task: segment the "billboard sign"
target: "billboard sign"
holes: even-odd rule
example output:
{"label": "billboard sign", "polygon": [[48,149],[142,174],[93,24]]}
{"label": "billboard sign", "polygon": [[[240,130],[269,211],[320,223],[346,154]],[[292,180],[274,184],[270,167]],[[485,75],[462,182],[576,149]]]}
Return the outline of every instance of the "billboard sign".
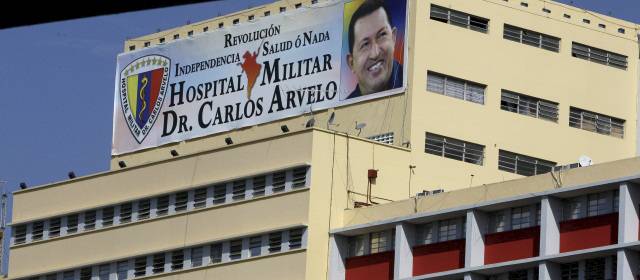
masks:
{"label": "billboard sign", "polygon": [[173,42],[118,55],[117,63],[112,154],[117,155],[171,143],[300,115],[314,111],[345,105],[404,92],[406,87],[405,43],[407,1],[353,0],[326,3],[209,32]]}

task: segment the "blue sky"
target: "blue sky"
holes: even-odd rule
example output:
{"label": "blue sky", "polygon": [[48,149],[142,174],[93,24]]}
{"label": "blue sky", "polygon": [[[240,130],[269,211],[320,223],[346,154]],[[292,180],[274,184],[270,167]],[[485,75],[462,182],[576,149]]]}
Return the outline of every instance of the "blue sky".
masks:
{"label": "blue sky", "polygon": [[[6,181],[5,190],[14,191],[20,182],[26,182],[30,187],[66,179],[66,173],[73,170],[79,176],[108,170],[112,131],[112,116],[116,57],[123,49],[125,39],[139,36],[263,4],[272,1],[264,0],[230,0],[199,4],[60,22],[0,30],[0,125],[0,181]],[[561,2],[621,18],[640,23],[640,0],[582,0],[566,1]]]}

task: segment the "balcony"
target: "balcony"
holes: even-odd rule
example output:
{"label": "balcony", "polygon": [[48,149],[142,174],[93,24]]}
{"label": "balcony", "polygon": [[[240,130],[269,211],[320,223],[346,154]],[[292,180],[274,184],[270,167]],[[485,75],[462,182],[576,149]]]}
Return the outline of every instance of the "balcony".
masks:
{"label": "balcony", "polygon": [[389,280],[393,279],[394,267],[394,251],[386,251],[388,252],[377,253],[369,255],[347,258],[345,266],[346,270],[346,275],[345,280]]}
{"label": "balcony", "polygon": [[613,213],[596,216],[573,220],[564,221],[560,223],[560,252],[567,252],[616,244],[618,235],[618,213]]}
{"label": "balcony", "polygon": [[485,235],[485,253],[484,257],[485,264],[491,264],[534,257],[539,256],[540,238],[540,226],[521,229],[488,234]]}
{"label": "balcony", "polygon": [[454,240],[436,243],[417,246],[413,248],[413,274],[414,276],[427,274],[463,268],[465,263],[465,239],[457,239],[459,240]]}

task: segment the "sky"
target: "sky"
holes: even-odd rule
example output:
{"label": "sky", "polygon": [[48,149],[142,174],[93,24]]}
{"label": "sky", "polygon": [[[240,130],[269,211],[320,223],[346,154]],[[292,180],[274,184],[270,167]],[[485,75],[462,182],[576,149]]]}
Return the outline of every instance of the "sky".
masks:
{"label": "sky", "polygon": [[[123,51],[125,39],[144,35],[271,2],[267,0],[227,0],[198,4],[74,20],[0,30],[0,147],[0,181],[5,181],[4,190],[10,192],[17,189],[20,182],[35,186],[65,180],[69,171],[74,171],[78,177],[108,170],[111,148],[114,84],[117,54]],[[561,2],[635,22],[640,24],[640,0],[562,0]]]}

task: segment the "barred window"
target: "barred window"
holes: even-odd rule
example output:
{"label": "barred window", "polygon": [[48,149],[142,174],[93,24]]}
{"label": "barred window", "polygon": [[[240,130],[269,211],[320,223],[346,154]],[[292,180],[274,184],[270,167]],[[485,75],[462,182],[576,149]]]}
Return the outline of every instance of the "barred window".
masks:
{"label": "barred window", "polygon": [[592,194],[588,195],[587,200],[587,216],[591,217],[592,216],[596,216],[608,213],[607,201],[606,194],[604,193],[595,193],[597,194]]}
{"label": "barred window", "polygon": [[115,210],[114,207],[107,207],[102,209],[102,226],[109,226],[113,225],[114,219]]}
{"label": "barred window", "polygon": [[390,133],[386,133],[367,137],[367,139],[386,144],[392,145],[394,141],[394,133],[392,132],[388,132]]}
{"label": "barred window", "polygon": [[38,222],[34,222],[32,226],[32,240],[35,241],[43,239],[44,229],[44,222],[42,221],[36,221]]}
{"label": "barred window", "polygon": [[518,27],[506,24],[505,23],[504,28],[503,38],[509,40],[532,46],[555,52],[559,52],[560,38],[548,35]]}
{"label": "barred window", "polygon": [[199,188],[194,191],[194,207],[195,209],[202,208],[206,206],[207,190],[207,188]]}
{"label": "barred window", "polygon": [[[109,280],[110,274],[110,265],[108,264],[104,265],[100,265],[98,268],[98,275],[99,280]],[[87,273],[88,271],[86,279],[91,279],[91,268],[87,268]]]}
{"label": "barred window", "polygon": [[394,235],[392,230],[386,230],[384,231],[374,232],[370,233],[369,239],[370,241],[370,253],[373,254],[381,252],[385,252],[391,250],[392,250],[394,241],[393,239]]}
{"label": "barred window", "polygon": [[504,210],[500,210],[495,212],[491,214],[490,219],[490,232],[494,233],[497,232],[502,232],[506,230],[506,225],[505,212]]}
{"label": "barred window", "polygon": [[86,211],[84,214],[84,229],[86,230],[93,229],[95,228],[96,218],[96,211],[94,210],[90,211]]}
{"label": "barred window", "polygon": [[625,120],[620,119],[613,117],[588,111],[570,106],[569,126],[573,127],[619,138],[624,138],[624,128]]}
{"label": "barred window", "polygon": [[120,205],[120,223],[128,223],[131,221],[132,215],[132,203],[125,203]]}
{"label": "barred window", "polygon": [[262,241],[262,236],[254,236],[249,239],[249,248],[250,256],[259,256],[261,255]]}
{"label": "barred window", "polygon": [[56,237],[60,235],[61,225],[61,218],[53,218],[49,220],[49,237]]}
{"label": "barred window", "polygon": [[245,198],[245,191],[246,185],[245,180],[240,180],[233,182],[233,194],[232,196],[233,200],[241,200]]}
{"label": "barred window", "polygon": [[569,200],[565,205],[566,209],[565,211],[566,215],[565,220],[569,220],[582,218],[583,215],[582,210],[582,206],[583,204],[580,198],[576,198]]}
{"label": "barred window", "polygon": [[462,12],[431,4],[430,19],[450,24],[469,29],[480,32],[487,33],[488,29],[489,20],[485,18],[480,17]]}
{"label": "barred window", "polygon": [[300,229],[294,229],[289,231],[289,249],[294,249],[301,248],[302,244],[303,228],[298,228]]}
{"label": "barred window", "polygon": [[604,50],[596,48],[586,45],[574,42],[573,41],[572,48],[572,56],[578,58],[588,60],[597,63],[610,66],[621,69],[626,70],[628,65],[628,58],[627,56]]}
{"label": "barred window", "polygon": [[416,240],[417,244],[430,244],[435,242],[434,237],[433,227],[433,223],[425,223],[427,224],[422,224],[417,227],[417,229]]}
{"label": "barred window", "polygon": [[184,262],[184,254],[183,250],[175,250],[177,251],[173,251],[171,255],[171,271],[179,270],[183,268]]}
{"label": "barred window", "polygon": [[481,84],[457,78],[445,75],[430,71],[427,72],[427,90],[431,92],[436,93],[455,98],[480,104],[484,104],[485,90],[486,86]]}
{"label": "barred window", "polygon": [[129,261],[120,261],[119,263],[118,261],[116,268],[117,268],[117,272],[116,277],[117,275],[117,280],[124,280],[128,278],[129,265]]}
{"label": "barred window", "polygon": [[501,101],[501,109],[507,111],[542,119],[558,122],[558,103],[553,102],[540,99],[505,90],[502,90]]}
{"label": "barred window", "polygon": [[164,196],[162,196],[157,198],[156,215],[159,216],[163,216],[168,214],[168,210],[169,204],[170,199],[168,195]]}
{"label": "barred window", "polygon": [[426,133],[425,152],[431,154],[475,164],[479,165],[483,165],[484,147],[485,146],[473,143],[430,133]]}
{"label": "barred window", "polygon": [[548,161],[503,150],[499,150],[499,170],[501,170],[525,176],[531,176],[546,173],[551,171],[556,164],[555,162]]}
{"label": "barred window", "polygon": [[147,261],[146,257],[138,257],[140,258],[136,258],[134,262],[134,277],[138,277],[145,276],[146,274],[146,267]]}
{"label": "barred window", "polygon": [[161,253],[153,255],[152,272],[153,274],[160,273],[164,272],[165,256],[165,254],[164,253]]}
{"label": "barred window", "polygon": [[147,219],[150,217],[150,210],[151,206],[149,198],[144,200],[140,200],[138,203],[138,220],[142,220]]}
{"label": "barred window", "polygon": [[273,174],[273,187],[272,189],[274,193],[281,192],[285,190],[286,174],[285,172],[278,172]]}
{"label": "barred window", "polygon": [[276,232],[274,233],[269,234],[269,247],[268,249],[269,253],[281,252],[282,242],[282,233],[280,232]]}
{"label": "barred window", "polygon": [[349,253],[348,255],[352,257],[357,256],[361,256],[365,254],[365,236],[363,235],[357,235],[359,236],[354,236],[349,238]]}
{"label": "barred window", "polygon": [[175,206],[174,208],[176,212],[179,212],[187,210],[188,196],[188,192],[180,192],[175,195]]}
{"label": "barred window", "polygon": [[264,196],[265,194],[266,180],[265,176],[259,176],[253,178],[253,196],[255,197]]}
{"label": "barred window", "polygon": [[447,220],[443,220],[439,222],[439,240],[440,242],[459,239],[458,238],[458,220],[456,219],[451,219]]}
{"label": "barred window", "polygon": [[237,239],[239,240],[232,240],[230,243],[230,254],[229,256],[231,260],[233,260],[240,259],[242,255],[242,239]]}
{"label": "barred window", "polygon": [[606,277],[605,266],[605,258],[596,258],[592,259],[587,259],[585,262],[585,278],[583,279],[589,280],[594,279],[592,280],[601,279],[611,279],[613,278]]}
{"label": "barred window", "polygon": [[17,225],[19,226],[14,226],[13,230],[14,232],[14,244],[20,244],[25,243],[26,239],[27,225]]}
{"label": "barred window", "polygon": [[307,168],[305,167],[301,167],[293,170],[292,188],[300,188],[305,186],[306,184],[306,180]]}
{"label": "barred window", "polygon": [[193,267],[197,267],[202,266],[203,262],[203,247],[195,247],[191,249],[191,266]]}
{"label": "barred window", "polygon": [[226,188],[226,184],[219,184],[214,187],[214,195],[213,202],[214,204],[218,204],[225,203],[226,199],[226,194],[227,190]]}
{"label": "barred window", "polygon": [[78,228],[78,221],[79,219],[78,214],[71,214],[73,215],[69,215],[66,217],[67,221],[67,234],[69,234],[77,232]]}
{"label": "barred window", "polygon": [[218,263],[222,262],[222,244],[220,243],[216,244],[211,245],[210,254],[210,259],[211,263]]}
{"label": "barred window", "polygon": [[520,207],[512,208],[511,211],[511,226],[512,230],[527,228],[531,226],[530,221],[531,217],[530,216],[530,210],[528,206],[524,206],[526,207]]}

